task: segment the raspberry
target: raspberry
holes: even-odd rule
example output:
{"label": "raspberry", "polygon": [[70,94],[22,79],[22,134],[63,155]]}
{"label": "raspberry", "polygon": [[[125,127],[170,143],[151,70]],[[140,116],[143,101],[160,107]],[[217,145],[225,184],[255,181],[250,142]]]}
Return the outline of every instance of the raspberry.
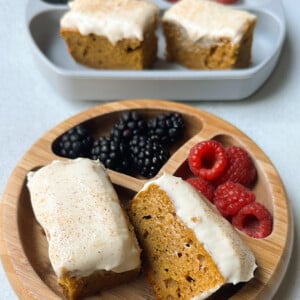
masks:
{"label": "raspberry", "polygon": [[190,169],[194,175],[199,176],[207,180],[216,180],[220,176],[227,166],[228,160],[227,155],[223,146],[219,142],[212,140],[207,140],[209,141],[204,141],[197,144],[191,148],[188,158],[188,161]]}
{"label": "raspberry", "polygon": [[267,210],[265,206],[257,202],[252,202],[245,206],[239,211],[237,215],[232,218],[232,222],[233,226],[234,226],[248,235],[254,238],[263,238],[267,236],[271,233],[272,229],[272,217],[268,210]]}
{"label": "raspberry", "polygon": [[212,202],[213,202],[214,194],[214,186],[205,180],[200,177],[191,177],[193,178],[188,178],[186,181],[190,184],[197,190],[201,193],[209,200]]}
{"label": "raspberry", "polygon": [[243,148],[235,146],[229,146],[225,148],[228,158],[228,167],[219,178],[215,182],[216,185],[219,185],[227,181],[236,182],[241,184],[247,187],[250,187],[254,181],[256,177],[257,172],[254,164],[250,156]]}
{"label": "raspberry", "polygon": [[220,212],[225,218],[229,219],[237,214],[241,208],[250,203],[255,201],[255,194],[243,186],[237,183],[227,182],[217,187],[215,192],[214,203]]}

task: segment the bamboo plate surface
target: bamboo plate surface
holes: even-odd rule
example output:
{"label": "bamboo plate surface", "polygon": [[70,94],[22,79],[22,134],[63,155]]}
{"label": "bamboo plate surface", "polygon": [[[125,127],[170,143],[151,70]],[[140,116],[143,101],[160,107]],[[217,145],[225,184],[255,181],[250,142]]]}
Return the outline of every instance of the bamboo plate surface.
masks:
{"label": "bamboo plate surface", "polygon": [[[258,201],[262,202],[272,213],[274,222],[272,234],[263,239],[254,239],[240,233],[245,242],[249,245],[255,254],[258,266],[253,279],[247,283],[224,288],[212,298],[217,299],[242,299],[246,300],[271,299],[279,286],[286,270],[290,256],[293,240],[293,223],[283,185],[277,172],[268,158],[258,146],[248,137],[235,127],[216,116],[183,104],[167,101],[147,100],[126,100],[97,106],[79,114],[63,122],[42,136],[29,150],[20,161],[14,170],[4,191],[1,203],[1,211],[0,228],[1,232],[0,247],[0,253],[4,268],[12,286],[20,299],[61,299],[61,292],[58,286],[47,255],[47,240],[35,220],[31,206],[29,194],[26,188],[26,175],[29,171],[49,163],[55,159],[65,159],[55,155],[52,149],[55,139],[72,127],[81,123],[86,123],[96,137],[107,134],[113,124],[125,110],[137,110],[149,117],[161,112],[176,111],[183,115],[186,125],[186,132],[184,137],[171,151],[171,157],[161,170],[158,175],[165,171],[181,177],[187,176],[187,169],[186,159],[190,148],[197,142],[207,139],[216,139],[225,145],[234,144],[245,148],[254,159],[258,172],[258,179],[254,189]],[[155,299],[150,288],[142,276],[133,282],[101,293],[92,299]],[[144,185],[145,179],[135,178],[109,170],[110,177],[122,201],[126,202]]]}

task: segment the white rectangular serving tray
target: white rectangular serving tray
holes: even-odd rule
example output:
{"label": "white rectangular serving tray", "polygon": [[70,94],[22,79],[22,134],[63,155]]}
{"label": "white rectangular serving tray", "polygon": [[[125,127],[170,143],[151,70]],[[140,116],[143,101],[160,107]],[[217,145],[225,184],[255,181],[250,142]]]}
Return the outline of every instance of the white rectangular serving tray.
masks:
{"label": "white rectangular serving tray", "polygon": [[[189,70],[174,63],[170,63],[164,60],[165,44],[160,28],[158,32],[159,42],[158,59],[153,69],[138,71],[100,70],[92,69],[81,65],[75,62],[70,55],[65,44],[59,33],[59,23],[62,16],[68,9],[67,4],[50,4],[41,0],[28,0],[26,15],[26,24],[33,55],[41,72],[57,92],[66,98],[74,100],[114,100],[122,98],[156,98],[178,100],[240,100],[248,97],[261,87],[271,74],[279,58],[286,33],[286,26],[281,0],[241,0],[231,7],[247,10],[257,15],[258,19],[254,35],[252,51],[252,63],[249,68],[233,70]],[[161,12],[173,5],[164,0],[151,0],[161,8]]]}

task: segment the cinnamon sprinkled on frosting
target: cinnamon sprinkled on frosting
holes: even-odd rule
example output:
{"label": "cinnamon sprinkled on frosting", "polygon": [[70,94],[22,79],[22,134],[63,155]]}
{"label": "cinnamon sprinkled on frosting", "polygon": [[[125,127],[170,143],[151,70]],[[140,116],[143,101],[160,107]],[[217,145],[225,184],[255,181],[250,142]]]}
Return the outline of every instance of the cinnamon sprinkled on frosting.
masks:
{"label": "cinnamon sprinkled on frosting", "polygon": [[73,276],[87,276],[97,270],[104,270],[119,273],[135,269],[140,266],[140,251],[135,237],[128,227],[128,222],[122,209],[115,191],[102,164],[98,162],[83,158],[73,160],[55,161],[37,171],[28,174],[28,186],[30,193],[33,210],[36,218],[45,231],[49,246],[49,257],[55,273],[60,276],[63,270],[69,271]]}
{"label": "cinnamon sprinkled on frosting", "polygon": [[143,41],[143,34],[148,24],[154,22],[158,15],[159,9],[156,5],[150,2],[138,0],[77,0],[70,2],[70,11],[65,14],[61,20],[61,28],[76,29],[83,35],[94,34],[107,37],[113,44],[122,39],[128,39],[135,38]]}

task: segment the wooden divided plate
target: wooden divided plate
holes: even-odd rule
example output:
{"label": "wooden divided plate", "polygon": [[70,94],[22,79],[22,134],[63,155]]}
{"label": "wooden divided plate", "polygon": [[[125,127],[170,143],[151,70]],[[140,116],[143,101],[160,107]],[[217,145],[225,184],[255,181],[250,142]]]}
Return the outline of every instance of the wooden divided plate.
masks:
{"label": "wooden divided plate", "polygon": [[[84,123],[89,127],[95,137],[106,135],[112,126],[124,111],[131,110],[137,110],[148,118],[162,112],[175,111],[183,115],[186,125],[185,136],[171,150],[171,157],[159,172],[157,177],[165,171],[183,177],[189,175],[186,161],[189,150],[194,144],[202,140],[215,139],[226,145],[232,144],[241,146],[247,150],[254,160],[258,171],[258,179],[254,189],[258,201],[262,202],[272,213],[274,222],[273,231],[269,236],[263,239],[253,239],[240,232],[244,240],[254,252],[257,260],[258,268],[255,272],[255,277],[247,283],[222,288],[213,298],[218,299],[242,299],[246,300],[263,299],[270,299],[275,293],[284,275],[290,256],[293,239],[292,217],[289,210],[289,205],[281,179],[271,162],[261,149],[248,137],[232,125],[213,115],[190,106],[168,101],[156,100],[124,100],[94,107],[63,122],[45,134],[31,147],[18,164],[12,174],[4,191],[1,203],[1,235],[0,246],[2,262],[7,275],[17,295],[22,299],[59,299],[62,295],[49,261],[47,253],[47,242],[45,237],[34,217],[26,184],[26,176],[28,172],[47,164],[56,159],[65,159],[55,155],[52,149],[56,139],[73,126]],[[97,299],[155,299],[148,284],[141,275],[135,282],[106,291],[92,298]],[[136,178],[109,170],[108,171],[111,179],[122,201],[126,202],[142,187],[146,180],[142,178]]]}

